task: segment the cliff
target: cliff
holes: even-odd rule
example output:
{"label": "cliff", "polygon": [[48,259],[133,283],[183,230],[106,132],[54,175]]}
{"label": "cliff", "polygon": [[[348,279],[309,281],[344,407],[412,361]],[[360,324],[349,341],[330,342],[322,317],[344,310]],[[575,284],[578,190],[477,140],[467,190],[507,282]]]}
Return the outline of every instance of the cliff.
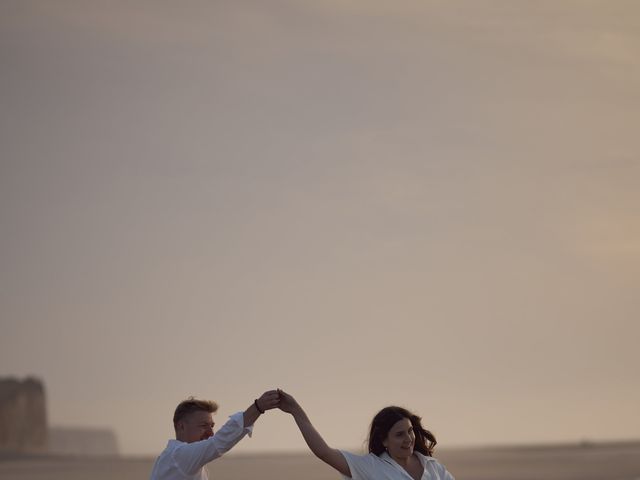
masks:
{"label": "cliff", "polygon": [[47,453],[67,455],[118,455],[116,434],[109,429],[60,427],[48,428],[47,421],[45,391],[43,383],[34,377],[21,380],[13,378],[0,378],[0,453],[16,454],[31,453]]}
{"label": "cliff", "polygon": [[0,451],[25,453],[30,452],[45,452],[47,447],[47,423],[45,393],[42,382],[34,378],[28,378],[22,381],[14,378],[0,379]]}
{"label": "cliff", "polygon": [[91,428],[59,427],[51,427],[49,431],[49,453],[67,455],[77,455],[81,456],[88,455],[94,456],[107,455],[118,455],[117,439],[114,432],[108,429]]}

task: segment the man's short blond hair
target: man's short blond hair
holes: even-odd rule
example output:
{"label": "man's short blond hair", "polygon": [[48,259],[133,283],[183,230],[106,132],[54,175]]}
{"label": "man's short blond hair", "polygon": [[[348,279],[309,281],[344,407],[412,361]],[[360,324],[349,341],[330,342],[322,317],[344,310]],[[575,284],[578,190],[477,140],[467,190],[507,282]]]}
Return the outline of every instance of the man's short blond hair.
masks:
{"label": "man's short blond hair", "polygon": [[204,411],[210,413],[215,413],[218,409],[218,405],[215,401],[196,399],[192,396],[181,402],[176,408],[173,418],[174,429],[178,422],[182,420],[191,413],[199,411]]}

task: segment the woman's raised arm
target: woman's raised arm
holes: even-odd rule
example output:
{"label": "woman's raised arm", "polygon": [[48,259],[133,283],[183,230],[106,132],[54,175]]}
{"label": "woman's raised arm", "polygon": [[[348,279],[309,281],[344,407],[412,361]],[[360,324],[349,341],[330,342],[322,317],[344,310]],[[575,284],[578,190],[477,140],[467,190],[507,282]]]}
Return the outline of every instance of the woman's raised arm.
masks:
{"label": "woman's raised arm", "polygon": [[289,413],[293,416],[300,431],[310,450],[320,459],[344,475],[351,477],[351,473],[347,462],[342,454],[338,449],[334,449],[327,445],[327,444],[312,424],[302,408],[292,396],[281,390],[278,390],[280,397],[279,408],[283,411]]}

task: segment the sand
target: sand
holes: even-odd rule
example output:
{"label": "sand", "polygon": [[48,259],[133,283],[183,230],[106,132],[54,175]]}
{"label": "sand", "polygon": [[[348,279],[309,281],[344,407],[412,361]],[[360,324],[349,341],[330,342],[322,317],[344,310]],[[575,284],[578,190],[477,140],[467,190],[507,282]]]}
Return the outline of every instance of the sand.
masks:
{"label": "sand", "polygon": [[[532,480],[536,479],[553,480],[640,480],[640,442],[593,445],[572,445],[471,449],[441,449],[437,456],[459,480]],[[153,458],[109,457],[93,458],[53,457],[6,457],[0,457],[0,480],[102,480],[111,479],[128,480],[148,478]],[[339,480],[340,476],[314,457],[304,454],[230,455],[211,463],[208,467],[210,480],[235,480],[257,478],[261,480],[301,479],[308,480]]]}

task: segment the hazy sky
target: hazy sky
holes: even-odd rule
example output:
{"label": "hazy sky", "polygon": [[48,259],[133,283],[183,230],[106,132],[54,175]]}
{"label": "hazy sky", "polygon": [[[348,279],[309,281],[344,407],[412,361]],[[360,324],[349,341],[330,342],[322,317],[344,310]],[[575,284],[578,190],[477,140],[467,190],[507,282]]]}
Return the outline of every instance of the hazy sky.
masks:
{"label": "hazy sky", "polygon": [[[0,375],[35,375],[46,381],[50,424],[113,427],[124,453],[157,454],[172,434],[171,417],[176,403],[191,394],[220,402],[218,421],[250,404],[263,390],[279,386],[296,395],[329,443],[337,447],[361,447],[371,417],[381,407],[394,402],[418,411],[443,445],[639,438],[640,301],[640,4],[634,1],[272,1],[112,2],[3,0],[0,6]],[[291,419],[277,411],[264,418],[238,451],[304,448]]]}

